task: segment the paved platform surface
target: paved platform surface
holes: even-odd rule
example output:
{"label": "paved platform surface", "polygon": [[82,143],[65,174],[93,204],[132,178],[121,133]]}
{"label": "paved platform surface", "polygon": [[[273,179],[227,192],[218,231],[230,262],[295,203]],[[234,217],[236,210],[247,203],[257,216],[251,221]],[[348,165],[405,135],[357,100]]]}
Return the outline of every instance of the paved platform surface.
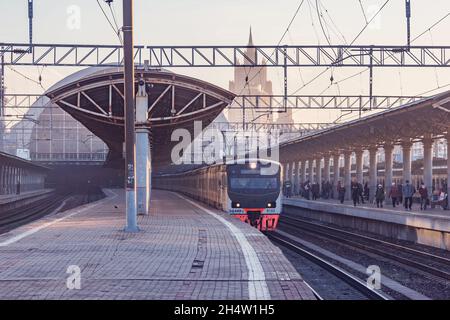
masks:
{"label": "paved platform surface", "polygon": [[[277,248],[259,231],[219,211],[211,209],[175,194],[157,190],[153,192],[152,211],[150,215],[138,217],[141,233],[127,234],[122,231],[124,224],[124,190],[105,190],[108,198],[50,217],[45,218],[0,236],[0,299],[237,299],[314,299],[314,295],[291,264]],[[77,273],[76,267],[69,266],[78,266],[81,272],[80,289],[67,289],[67,281],[72,288],[78,283],[74,280]]]}
{"label": "paved platform surface", "polygon": [[32,191],[22,192],[19,194],[14,194],[0,195],[0,205],[6,204],[17,201],[23,200],[34,197],[47,194],[50,193],[54,191],[53,189],[44,189],[40,190],[36,190]]}
{"label": "paved platform surface", "polygon": [[[355,208],[352,201],[345,201],[342,205],[338,200],[330,199],[308,200],[300,197],[293,197],[289,198],[284,198],[284,204],[291,205],[298,205],[307,208],[326,208],[331,210],[332,212],[341,213],[392,222],[406,224],[414,226],[419,223],[418,227],[429,227],[444,231],[450,231],[450,210],[443,210],[439,207],[433,209],[421,210],[419,204],[414,203],[411,211],[404,209],[403,205],[393,208],[390,201],[381,208],[378,208],[374,205],[368,203],[362,204],[358,204]],[[427,224],[425,221],[429,221]]]}

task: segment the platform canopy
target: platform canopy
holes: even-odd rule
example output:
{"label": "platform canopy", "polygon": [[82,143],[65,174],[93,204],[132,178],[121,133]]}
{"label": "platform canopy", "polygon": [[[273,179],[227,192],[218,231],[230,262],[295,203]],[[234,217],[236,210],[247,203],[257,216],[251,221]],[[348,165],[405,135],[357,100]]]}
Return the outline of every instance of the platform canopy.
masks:
{"label": "platform canopy", "polygon": [[310,134],[297,139],[290,140],[280,145],[280,159],[286,162],[301,159],[310,159],[314,157],[350,152],[360,149],[367,149],[404,143],[419,142],[426,136],[434,138],[446,137],[449,133],[450,123],[450,91],[417,101],[403,106],[380,112],[355,120]]}
{"label": "platform canopy", "polygon": [[[140,79],[144,79],[147,85],[148,100],[148,119],[145,125],[150,131],[153,167],[169,164],[171,151],[176,142],[171,142],[171,133],[178,128],[183,128],[189,130],[193,138],[194,121],[202,121],[204,129],[233,101],[235,94],[204,81],[163,70],[150,70],[142,68],[135,71],[136,82]],[[118,167],[122,165],[122,150],[124,139],[124,104],[123,69],[114,67],[105,69],[92,67],[74,74],[61,81],[48,90],[46,94],[51,100],[88,128],[93,133],[105,142],[110,150],[108,155],[107,164]]]}

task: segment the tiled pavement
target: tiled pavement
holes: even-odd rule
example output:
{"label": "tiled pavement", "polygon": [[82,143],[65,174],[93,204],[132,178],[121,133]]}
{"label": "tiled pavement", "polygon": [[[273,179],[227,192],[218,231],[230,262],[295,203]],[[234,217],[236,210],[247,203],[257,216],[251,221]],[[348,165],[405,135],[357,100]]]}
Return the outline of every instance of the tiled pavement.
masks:
{"label": "tiled pavement", "polygon": [[[253,228],[216,210],[209,210],[229,222],[245,235],[245,240],[257,257],[256,264],[262,265],[263,277],[249,281],[249,262],[251,255],[242,244],[242,239],[232,233],[232,229],[212,215],[174,194],[162,191],[153,191],[152,211],[149,216],[139,218],[140,233],[128,235],[122,231],[124,224],[124,190],[106,190],[109,198],[37,221],[0,236],[0,299],[248,299],[252,288],[267,287],[270,299],[314,299],[313,295],[294,268],[277,248],[262,234]],[[71,274],[65,272],[70,265],[80,266],[81,274],[81,288],[69,290],[66,283]]]}

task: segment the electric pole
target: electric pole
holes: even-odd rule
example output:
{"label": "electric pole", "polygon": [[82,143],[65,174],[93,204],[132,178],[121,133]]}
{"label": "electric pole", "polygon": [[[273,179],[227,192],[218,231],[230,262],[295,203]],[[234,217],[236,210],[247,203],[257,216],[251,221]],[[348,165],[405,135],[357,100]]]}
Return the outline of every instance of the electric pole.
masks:
{"label": "electric pole", "polygon": [[5,65],[4,62],[4,58],[3,47],[1,47],[0,52],[1,56],[0,61],[0,110],[0,151],[3,151],[4,131],[4,125],[3,121],[5,104],[5,88],[4,73],[4,69]]}
{"label": "electric pole", "polygon": [[408,50],[410,49],[411,39],[410,21],[411,17],[411,0],[405,0],[406,8],[407,27],[407,46]]}
{"label": "electric pole", "polygon": [[136,196],[135,191],[135,168],[134,164],[135,156],[135,119],[134,96],[135,92],[134,85],[134,64],[133,41],[133,0],[123,0],[123,31],[124,39],[123,43],[124,57],[124,97],[125,119],[124,123],[125,145],[125,170],[126,214],[126,223],[125,232],[138,232],[137,221]]}

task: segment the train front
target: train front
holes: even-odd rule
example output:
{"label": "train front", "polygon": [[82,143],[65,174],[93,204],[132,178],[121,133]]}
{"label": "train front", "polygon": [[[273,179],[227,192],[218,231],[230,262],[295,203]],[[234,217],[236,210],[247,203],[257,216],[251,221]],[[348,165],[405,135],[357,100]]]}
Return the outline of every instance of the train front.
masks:
{"label": "train front", "polygon": [[248,223],[262,231],[270,231],[276,228],[281,210],[281,194],[280,171],[280,164],[273,161],[248,160],[244,163],[228,164],[227,169],[228,189],[227,187],[229,213],[243,221]]}

